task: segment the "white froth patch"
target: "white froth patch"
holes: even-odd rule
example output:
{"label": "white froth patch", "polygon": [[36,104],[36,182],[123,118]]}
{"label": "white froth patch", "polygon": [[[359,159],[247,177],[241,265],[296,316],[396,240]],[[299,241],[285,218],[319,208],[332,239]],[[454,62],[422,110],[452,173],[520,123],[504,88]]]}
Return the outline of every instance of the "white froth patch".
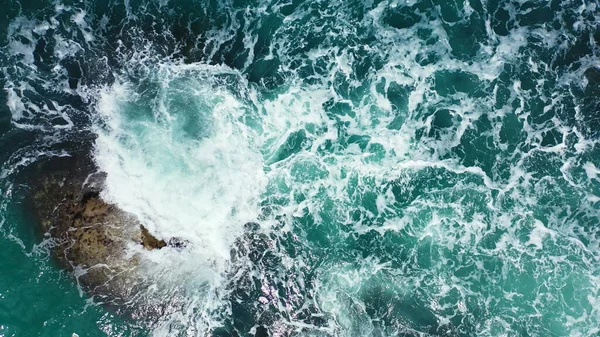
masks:
{"label": "white froth patch", "polygon": [[[266,184],[261,155],[252,146],[249,134],[253,132],[237,121],[243,111],[243,104],[224,88],[211,85],[211,75],[219,76],[220,68],[205,67],[197,69],[172,66],[158,72],[159,85],[163,88],[150,115],[135,110],[145,103],[130,83],[118,83],[102,91],[97,107],[105,127],[97,128],[96,160],[100,168],[107,173],[106,186],[102,197],[137,216],[143,223],[162,238],[178,237],[189,241],[188,253],[178,258],[194,261],[189,267],[196,269],[201,266],[205,276],[216,277],[224,271],[232,244],[243,232],[243,225],[249,221],[255,221],[259,211],[258,202]],[[191,104],[185,114],[200,115],[210,121],[206,134],[200,138],[187,136],[186,124],[178,123],[177,111],[169,110],[170,103],[179,100]],[[197,77],[197,81],[185,82],[193,86],[187,92],[167,89],[179,85],[180,76]],[[166,251],[155,253],[176,260],[178,254],[170,254]],[[194,111],[198,107],[203,111]]]}
{"label": "white froth patch", "polygon": [[594,164],[590,162],[586,162],[583,166],[583,170],[584,169],[588,179],[590,180],[594,179],[598,180],[598,175],[600,172],[600,171]]}
{"label": "white froth patch", "polygon": [[[36,44],[36,41],[32,34],[36,29],[38,24],[36,21],[27,19],[23,17],[18,17],[9,24],[8,31],[8,49],[11,55],[21,55],[23,60],[20,60],[26,64],[33,65],[34,61],[34,52]],[[22,42],[23,40],[27,43]]]}
{"label": "white froth patch", "polygon": [[529,241],[528,239],[527,245],[534,245],[536,250],[540,250],[543,249],[543,242],[547,236],[555,236],[555,232],[549,229],[540,221],[536,219],[535,226],[531,232],[529,236]]}
{"label": "white froth patch", "polygon": [[80,29],[83,35],[86,42],[90,42],[94,40],[93,33],[92,35],[91,30],[88,24],[85,19],[86,15],[87,14],[85,10],[81,10],[81,11],[75,13],[71,18],[71,19]]}

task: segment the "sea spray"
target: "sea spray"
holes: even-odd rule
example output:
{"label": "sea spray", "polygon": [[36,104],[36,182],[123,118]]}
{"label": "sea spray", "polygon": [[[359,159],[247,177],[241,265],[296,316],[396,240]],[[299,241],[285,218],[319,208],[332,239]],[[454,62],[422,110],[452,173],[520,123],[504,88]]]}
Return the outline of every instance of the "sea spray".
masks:
{"label": "sea spray", "polygon": [[[162,237],[175,237],[187,241],[185,252],[175,254],[165,253],[170,261],[194,272],[193,278],[211,280],[225,272],[225,263],[229,258],[229,251],[240,234],[245,223],[257,220],[259,198],[265,189],[266,179],[261,156],[252,142],[252,136],[258,132],[243,123],[243,119],[253,119],[254,107],[246,105],[244,93],[231,91],[241,89],[239,74],[229,68],[197,65],[163,65],[136,87],[129,83],[117,83],[103,90],[97,105],[99,123],[95,154],[99,168],[108,174],[102,197],[137,216],[150,229]],[[168,273],[178,274],[177,268]]]}

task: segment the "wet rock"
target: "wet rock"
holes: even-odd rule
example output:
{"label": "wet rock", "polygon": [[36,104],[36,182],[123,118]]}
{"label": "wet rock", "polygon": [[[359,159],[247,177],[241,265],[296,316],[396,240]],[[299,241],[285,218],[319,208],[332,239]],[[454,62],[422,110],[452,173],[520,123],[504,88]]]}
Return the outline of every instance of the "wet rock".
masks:
{"label": "wet rock", "polygon": [[189,242],[180,238],[170,238],[167,244],[170,248],[171,247],[178,249],[181,249],[186,248]]}
{"label": "wet rock", "polygon": [[164,247],[168,245],[167,244],[164,240],[160,240],[156,238],[142,225],[140,225],[141,233],[141,241],[143,246],[148,250],[159,249]]}
{"label": "wet rock", "polygon": [[105,175],[97,170],[93,162],[88,156],[83,155],[78,157],[55,158],[38,163],[34,168],[33,176],[38,177],[31,183],[33,204],[39,217],[42,231],[45,237],[52,242],[53,251],[59,263],[74,273],[83,289],[101,298],[107,298],[112,302],[127,301],[144,282],[138,271],[141,257],[139,254],[128,254],[128,245],[142,245],[146,250],[160,249],[167,246],[166,242],[154,236],[132,215],[101,199],[100,193],[104,183]]}

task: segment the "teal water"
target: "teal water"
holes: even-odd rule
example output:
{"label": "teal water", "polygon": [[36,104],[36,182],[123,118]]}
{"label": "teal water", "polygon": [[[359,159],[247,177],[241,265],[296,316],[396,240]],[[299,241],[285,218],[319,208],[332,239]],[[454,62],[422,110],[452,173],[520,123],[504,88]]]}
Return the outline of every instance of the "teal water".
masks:
{"label": "teal water", "polygon": [[[295,1],[3,1],[0,17],[0,61],[3,90],[0,111],[0,235],[0,336],[343,336],[600,336],[600,114],[599,5],[591,1]],[[141,311],[125,317],[78,290],[76,279],[56,265],[50,250],[52,240],[40,233],[28,199],[27,168],[41,160],[70,153],[92,142],[91,156],[108,177],[102,198],[135,215],[158,236],[185,238],[186,248],[145,252],[147,278],[153,286],[140,290],[140,298],[153,298],[169,307],[160,317],[145,317]]]}

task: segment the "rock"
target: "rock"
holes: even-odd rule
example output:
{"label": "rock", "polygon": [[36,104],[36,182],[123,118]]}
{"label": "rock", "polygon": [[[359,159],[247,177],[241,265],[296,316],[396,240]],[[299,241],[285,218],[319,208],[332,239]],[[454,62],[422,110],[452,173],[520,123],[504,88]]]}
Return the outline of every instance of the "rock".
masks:
{"label": "rock", "polygon": [[166,242],[163,240],[159,240],[154,237],[143,225],[140,225],[141,231],[141,240],[142,244],[146,249],[150,250],[163,248],[163,247],[167,246]]}
{"label": "rock", "polygon": [[160,249],[167,246],[166,242],[153,236],[146,227],[141,224],[136,217],[101,199],[100,192],[104,183],[105,175],[98,171],[92,160],[86,154],[78,157],[55,158],[39,163],[34,167],[36,179],[31,183],[33,204],[38,214],[45,237],[52,241],[53,251],[59,263],[74,273],[83,289],[92,295],[108,300],[112,303],[127,302],[144,281],[138,270],[141,257],[137,254],[128,254],[127,246],[138,244],[149,250]]}
{"label": "rock", "polygon": [[172,238],[168,241],[167,245],[174,248],[181,249],[187,247],[188,243],[188,241],[180,238]]}

